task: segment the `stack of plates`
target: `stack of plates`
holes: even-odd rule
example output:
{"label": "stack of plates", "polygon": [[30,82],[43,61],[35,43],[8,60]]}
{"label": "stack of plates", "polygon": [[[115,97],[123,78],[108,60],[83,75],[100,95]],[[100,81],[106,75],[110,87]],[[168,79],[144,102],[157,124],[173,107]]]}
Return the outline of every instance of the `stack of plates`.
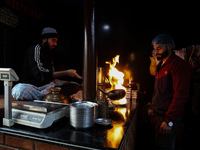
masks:
{"label": "stack of plates", "polygon": [[79,102],[75,102],[70,105],[70,122],[71,126],[73,126],[75,128],[88,128],[93,126],[94,124],[94,104],[90,103],[92,102],[82,101],[77,101]]}

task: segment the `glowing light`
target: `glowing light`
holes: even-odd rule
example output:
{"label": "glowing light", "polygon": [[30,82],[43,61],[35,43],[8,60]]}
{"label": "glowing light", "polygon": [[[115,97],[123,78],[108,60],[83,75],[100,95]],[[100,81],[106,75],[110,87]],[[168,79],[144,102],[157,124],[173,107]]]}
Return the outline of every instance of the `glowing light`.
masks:
{"label": "glowing light", "polygon": [[135,55],[136,54],[132,53],[130,55],[130,60],[133,61],[135,60]]}
{"label": "glowing light", "polygon": [[107,139],[108,143],[107,143],[108,145],[114,147],[112,148],[116,148],[116,146],[120,144],[122,137],[123,139],[124,131],[122,127],[124,125],[120,124],[118,125],[113,126],[113,128],[109,130],[108,129],[107,135]]}
{"label": "glowing light", "polygon": [[[119,124],[115,124],[112,129],[108,130],[107,135],[107,137],[108,145],[113,146],[111,147],[115,148],[120,144],[121,140],[122,139],[124,134],[124,130],[123,128],[124,122],[120,122]],[[126,116],[127,112],[127,108],[125,107],[118,107],[120,108],[116,108],[118,109],[114,111],[116,112],[123,116],[125,122],[127,118]]]}
{"label": "glowing light", "polygon": [[105,30],[109,30],[110,28],[110,26],[108,25],[103,25],[103,29]]}

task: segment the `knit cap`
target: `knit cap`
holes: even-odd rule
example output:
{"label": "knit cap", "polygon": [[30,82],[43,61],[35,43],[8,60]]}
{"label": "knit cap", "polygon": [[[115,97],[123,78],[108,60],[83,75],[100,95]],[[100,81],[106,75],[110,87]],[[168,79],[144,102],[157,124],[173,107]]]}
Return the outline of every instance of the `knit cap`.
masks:
{"label": "knit cap", "polygon": [[167,46],[169,44],[173,45],[172,46],[172,49],[176,48],[175,47],[175,43],[172,37],[170,37],[172,36],[166,33],[162,33],[164,34],[160,34],[155,37],[152,41],[152,45]]}
{"label": "knit cap", "polygon": [[52,38],[54,37],[58,38],[58,34],[56,30],[53,28],[49,27],[45,27],[42,31],[41,36],[43,38]]}

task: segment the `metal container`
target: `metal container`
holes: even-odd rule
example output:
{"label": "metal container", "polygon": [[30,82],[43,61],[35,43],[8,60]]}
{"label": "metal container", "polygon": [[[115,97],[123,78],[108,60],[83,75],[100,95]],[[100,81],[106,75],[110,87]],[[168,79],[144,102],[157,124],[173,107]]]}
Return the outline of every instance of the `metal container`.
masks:
{"label": "metal container", "polygon": [[87,103],[94,105],[94,119],[97,119],[99,114],[99,105],[97,103],[93,102],[91,102],[87,101]]}
{"label": "metal container", "polygon": [[59,87],[54,87],[52,88],[51,89],[51,93],[48,94],[44,96],[43,100],[49,102],[55,102],[69,104],[69,102],[67,98],[62,94],[60,94],[61,88]]}
{"label": "metal container", "polygon": [[51,93],[50,93],[46,95],[45,95],[43,99],[46,101],[53,102],[60,102],[61,103],[62,102],[61,95],[59,93],[61,89],[60,87],[55,87],[51,88]]}
{"label": "metal container", "polygon": [[70,122],[71,126],[73,126],[75,128],[79,129],[84,128],[88,128],[93,126],[94,124],[95,111],[94,107],[96,107],[91,102],[85,101],[77,101],[79,102],[75,102],[70,105]]}
{"label": "metal container", "polygon": [[103,100],[97,100],[98,108],[99,112],[98,117],[101,118],[107,118],[108,116],[108,101],[106,100],[107,101]]}
{"label": "metal container", "polygon": [[[105,81],[105,73],[103,68],[102,67],[98,67],[97,78],[97,85],[98,89],[100,89],[105,90],[106,86]],[[97,100],[105,100],[106,99],[106,95],[101,92],[102,91],[97,90]]]}

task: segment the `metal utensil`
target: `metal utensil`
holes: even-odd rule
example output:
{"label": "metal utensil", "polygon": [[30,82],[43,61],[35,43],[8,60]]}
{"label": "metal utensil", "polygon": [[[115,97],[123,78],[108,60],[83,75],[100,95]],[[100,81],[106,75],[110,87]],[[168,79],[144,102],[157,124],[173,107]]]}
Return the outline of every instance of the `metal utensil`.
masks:
{"label": "metal utensil", "polygon": [[112,120],[108,118],[97,118],[99,119],[95,119],[95,123],[100,125],[107,126],[111,125],[112,124]]}
{"label": "metal utensil", "polygon": [[125,98],[123,97],[127,94],[126,93],[124,89],[118,89],[112,90],[107,93],[99,88],[97,89],[99,90],[103,93],[109,97],[107,98],[110,98],[112,100],[119,100],[123,98]]}
{"label": "metal utensil", "polygon": [[70,105],[70,122],[71,126],[73,126],[75,128],[79,129],[88,128],[92,126],[93,126],[94,122],[94,104],[92,104],[86,101],[77,101],[79,102],[75,102]]}

